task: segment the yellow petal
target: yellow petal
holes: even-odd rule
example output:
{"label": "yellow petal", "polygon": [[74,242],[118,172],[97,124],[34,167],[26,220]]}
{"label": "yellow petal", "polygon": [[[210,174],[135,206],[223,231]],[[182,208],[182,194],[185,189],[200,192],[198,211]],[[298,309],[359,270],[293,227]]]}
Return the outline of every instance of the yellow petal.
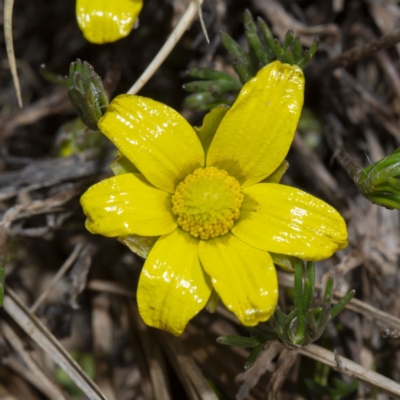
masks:
{"label": "yellow petal", "polygon": [[128,173],[101,181],[88,189],[81,198],[81,204],[87,217],[86,228],[92,233],[111,237],[135,234],[146,236],[155,236],[169,233],[177,227],[175,220],[170,210],[170,195],[153,187],[145,180],[141,174],[132,174]]}
{"label": "yellow petal", "polygon": [[132,163],[141,171],[148,181],[158,188],[168,192],[173,193],[177,184],[188,174],[192,172],[197,168],[204,166],[204,152],[199,139],[191,126],[178,112],[163,104],[147,98],[130,95],[120,95],[112,101],[107,112],[98,124],[99,128]]}
{"label": "yellow petal", "polygon": [[139,173],[139,171],[134,164],[130,162],[130,160],[121,153],[119,151],[119,155],[110,163],[110,167],[114,175],[119,175],[127,173]]}
{"label": "yellow petal", "polygon": [[116,41],[128,35],[132,29],[139,14],[142,8],[143,0],[118,0],[114,1],[104,0],[76,0],[76,15],[79,27],[82,31],[85,38],[89,41],[93,43],[99,44]]}
{"label": "yellow petal", "polygon": [[209,277],[203,272],[198,256],[198,240],[178,228],[172,233],[162,237],[156,242],[145,263],[138,284],[137,298],[140,315],[147,325],[168,331],[177,336],[181,334],[187,324],[206,304],[210,296],[212,288]]}
{"label": "yellow petal", "polygon": [[295,256],[307,260],[319,260],[330,257],[334,252],[347,246],[347,232],[346,225],[342,217],[333,207],[313,196],[297,189],[284,185],[269,183],[263,183],[248,187],[243,190],[245,197],[239,219],[232,230],[235,235],[247,243],[260,249],[282,254]]}
{"label": "yellow petal", "polygon": [[246,244],[230,233],[221,237],[200,242],[199,251],[200,259],[205,270],[211,277],[213,285],[226,307],[235,314],[243,325],[254,326],[260,322],[268,320],[274,311],[278,297],[278,285],[276,273],[272,260],[268,252],[259,250]]}
{"label": "yellow petal", "polygon": [[229,109],[230,108],[226,106],[222,105],[213,109],[208,113],[205,116],[203,120],[203,125],[200,127],[193,127],[198,136],[203,146],[205,152],[206,154],[208,150],[216,132],[222,120]]}
{"label": "yellow petal", "polygon": [[303,104],[304,84],[304,78],[302,70],[298,67],[276,61],[269,64],[258,72],[257,76],[245,84],[233,106],[228,112],[218,128],[207,155],[207,166],[215,166],[225,170],[237,179],[245,187],[261,181],[268,176],[280,165],[287,153],[293,139]]}

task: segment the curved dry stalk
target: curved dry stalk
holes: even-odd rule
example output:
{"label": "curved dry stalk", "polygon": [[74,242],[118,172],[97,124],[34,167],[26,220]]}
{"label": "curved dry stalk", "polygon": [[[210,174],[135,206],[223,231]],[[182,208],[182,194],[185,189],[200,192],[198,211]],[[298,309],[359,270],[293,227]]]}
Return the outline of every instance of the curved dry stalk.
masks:
{"label": "curved dry stalk", "polygon": [[325,364],[340,372],[365,383],[366,384],[397,398],[400,398],[400,384],[382,375],[367,369],[356,363],[344,357],[340,356],[335,352],[332,352],[314,344],[310,344],[295,351],[301,354],[308,357]]}
{"label": "curved dry stalk", "polygon": [[19,106],[21,108],[23,106],[20,85],[18,77],[16,62],[13,43],[12,30],[12,16],[13,10],[14,0],[5,0],[4,7],[4,28],[5,40],[7,55],[12,76],[15,88]]}
{"label": "curved dry stalk", "polygon": [[203,32],[208,43],[210,43],[210,42],[207,31],[204,21],[202,13],[201,4],[201,0],[195,0],[199,17],[200,22]]}
{"label": "curved dry stalk", "polygon": [[100,389],[93,381],[71,357],[65,349],[61,345],[58,340],[54,337],[34,314],[28,309],[14,292],[10,288],[6,288],[6,294],[4,298],[3,308],[10,318],[14,320],[36,344],[51,357],[56,364],[67,373],[67,374],[90,400],[108,400]]}
{"label": "curved dry stalk", "polygon": [[59,281],[73,264],[78,257],[83,247],[84,243],[80,242],[75,247],[70,255],[67,259],[63,264],[57,273],[46,287],[45,289],[31,307],[30,311],[34,313],[47,297],[52,290]]}
{"label": "curved dry stalk", "polygon": [[[130,89],[128,90],[127,94],[136,94],[148,81],[155,73],[174,48],[180,39],[193,21],[200,7],[204,0],[196,0],[196,3],[192,2],[171,34],[158,53],[142,74]],[[200,20],[204,27],[204,23],[200,14]]]}

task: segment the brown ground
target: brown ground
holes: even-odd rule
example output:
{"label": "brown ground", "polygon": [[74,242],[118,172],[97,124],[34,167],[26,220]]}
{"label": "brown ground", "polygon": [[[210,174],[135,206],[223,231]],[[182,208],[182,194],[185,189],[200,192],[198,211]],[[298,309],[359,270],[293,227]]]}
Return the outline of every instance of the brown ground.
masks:
{"label": "brown ground", "polygon": [[[365,166],[392,152],[400,144],[400,45],[380,51],[349,66],[318,75],[318,66],[354,46],[361,46],[400,27],[400,5],[391,0],[323,0],[317,1],[237,0],[206,0],[202,10],[212,45],[206,46],[199,23],[195,23],[140,94],[159,100],[179,110],[194,124],[199,124],[203,114],[183,109],[185,70],[190,66],[212,66],[229,71],[230,59],[219,43],[218,31],[226,31],[243,44],[242,14],[246,7],[269,22],[275,36],[282,40],[288,28],[300,35],[305,47],[310,46],[315,35],[321,39],[320,49],[306,73],[307,83],[305,108],[307,112],[288,158],[291,165],[284,182],[301,188],[327,201],[341,211],[348,223],[350,244],[346,250],[317,265],[317,283],[321,284],[332,274],[338,295],[355,288],[357,299],[329,325],[324,335],[309,352],[289,350],[277,343],[270,344],[253,368],[244,373],[243,366],[249,350],[216,345],[215,339],[222,334],[248,334],[222,309],[214,315],[203,312],[191,322],[181,339],[146,328],[138,316],[135,301],[136,283],[143,261],[115,240],[90,235],[85,229],[79,197],[87,187],[110,174],[107,156],[99,156],[89,149],[69,158],[58,158],[62,125],[76,118],[65,89],[45,81],[38,70],[42,63],[58,74],[67,75],[70,62],[79,58],[92,64],[99,75],[110,80],[116,94],[126,92],[157,53],[186,8],[188,0],[158,0],[145,2],[138,29],[117,43],[101,46],[91,45],[83,39],[75,21],[73,0],[15,0],[13,34],[24,108],[18,109],[5,49],[1,46],[0,93],[1,102],[0,121],[0,242],[5,243],[3,250],[7,290],[0,322],[0,399],[36,400],[41,399],[217,399],[357,399],[390,399],[383,391],[400,393],[395,383],[384,380],[383,376],[395,381],[400,379],[399,333],[400,327],[399,276],[400,221],[398,212],[372,205],[358,193],[353,183],[335,160],[335,148],[328,146],[330,135],[340,136],[359,164]],[[289,293],[281,289],[282,308],[289,310],[292,306]],[[343,357],[350,359],[364,368],[358,376]],[[79,362],[86,374],[71,362],[63,348]],[[68,378],[55,363],[60,360],[73,379]],[[374,370],[380,374],[373,379],[365,370]],[[72,382],[84,385],[84,395]],[[337,122],[336,129],[328,129],[332,120]],[[354,375],[365,383],[354,384]],[[41,328],[40,320],[54,336]],[[289,278],[281,276],[282,288]],[[381,328],[388,329],[383,337]]]}

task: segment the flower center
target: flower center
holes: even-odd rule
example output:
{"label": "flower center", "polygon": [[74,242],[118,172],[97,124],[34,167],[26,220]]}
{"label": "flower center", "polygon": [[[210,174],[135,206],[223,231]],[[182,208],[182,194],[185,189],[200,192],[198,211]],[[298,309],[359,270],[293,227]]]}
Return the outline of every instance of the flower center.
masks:
{"label": "flower center", "polygon": [[244,197],[241,191],[240,185],[236,179],[228,175],[228,173],[215,167],[198,168],[191,174],[187,175],[185,179],[177,186],[175,193],[172,197],[172,211],[177,217],[177,221],[178,225],[195,237],[206,239],[212,238],[226,234],[233,226],[235,220],[240,216],[240,209]]}

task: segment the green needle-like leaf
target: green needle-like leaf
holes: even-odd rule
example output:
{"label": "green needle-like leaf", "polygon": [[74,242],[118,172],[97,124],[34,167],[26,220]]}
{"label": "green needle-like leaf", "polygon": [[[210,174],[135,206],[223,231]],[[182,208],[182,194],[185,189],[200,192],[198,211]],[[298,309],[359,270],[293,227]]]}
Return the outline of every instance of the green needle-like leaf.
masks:
{"label": "green needle-like leaf", "polygon": [[291,47],[287,47],[285,50],[285,55],[286,61],[288,64],[295,65],[296,63],[295,58],[293,54],[293,48]]}
{"label": "green needle-like leaf", "polygon": [[259,354],[262,350],[264,345],[263,343],[260,343],[256,346],[255,346],[247,359],[244,365],[244,369],[248,369],[253,366]]}
{"label": "green needle-like leaf", "polygon": [[264,66],[269,63],[268,56],[260,39],[257,33],[256,25],[255,24],[252,15],[249,10],[246,10],[244,14],[244,22],[245,34],[249,44],[249,46],[254,52],[260,64]]}
{"label": "green needle-like leaf", "polygon": [[192,68],[187,71],[187,75],[194,78],[212,80],[222,79],[223,80],[232,80],[237,81],[237,79],[226,73],[207,68]]}
{"label": "green needle-like leaf", "polygon": [[274,48],[274,39],[272,33],[269,28],[265,21],[261,18],[257,18],[257,22],[260,28],[261,32],[266,44],[266,52],[268,59],[268,63],[269,63],[275,60],[276,56]]}
{"label": "green needle-like leaf", "polygon": [[236,80],[225,80],[220,79],[220,80],[195,81],[183,85],[183,89],[190,92],[209,92],[216,97],[221,95],[229,91],[239,91],[242,86],[240,82]]}
{"label": "green needle-like leaf", "polygon": [[235,57],[238,59],[246,60],[248,62],[250,61],[248,55],[242,48],[231,36],[224,32],[220,33],[221,40],[226,49]]}
{"label": "green needle-like leaf", "polygon": [[285,50],[289,47],[291,47],[293,46],[294,36],[293,32],[290,28],[286,33],[284,42],[283,47],[284,51]]}
{"label": "green needle-like leaf", "polygon": [[318,37],[314,38],[313,42],[309,50],[310,55],[311,59],[315,54],[318,48],[320,41]]}
{"label": "green needle-like leaf", "polygon": [[303,273],[303,264],[301,260],[297,259],[295,264],[294,281],[294,302],[296,309],[299,313],[303,313],[303,279],[302,281]]}
{"label": "green needle-like leaf", "polygon": [[227,336],[222,336],[217,338],[217,343],[225,345],[227,345],[239,347],[248,347],[252,348],[258,345],[259,341],[255,338],[249,337],[244,337],[236,335],[225,335]]}
{"label": "green needle-like leaf", "polygon": [[273,47],[277,57],[279,59],[283,62],[286,62],[286,55],[284,49],[282,48],[280,43],[278,39],[274,39],[273,44],[274,42],[274,47]]}
{"label": "green needle-like leaf", "polygon": [[346,294],[343,298],[339,300],[337,304],[331,308],[330,313],[330,319],[332,319],[336,317],[346,306],[354,297],[355,295],[355,290],[352,290]]}
{"label": "green needle-like leaf", "polygon": [[297,36],[294,38],[293,45],[293,53],[295,60],[296,64],[297,64],[301,61],[302,57],[302,45],[299,36]]}
{"label": "green needle-like leaf", "polygon": [[251,70],[250,64],[245,60],[238,60],[231,65],[239,77],[240,81],[244,84],[251,79],[254,75]]}

